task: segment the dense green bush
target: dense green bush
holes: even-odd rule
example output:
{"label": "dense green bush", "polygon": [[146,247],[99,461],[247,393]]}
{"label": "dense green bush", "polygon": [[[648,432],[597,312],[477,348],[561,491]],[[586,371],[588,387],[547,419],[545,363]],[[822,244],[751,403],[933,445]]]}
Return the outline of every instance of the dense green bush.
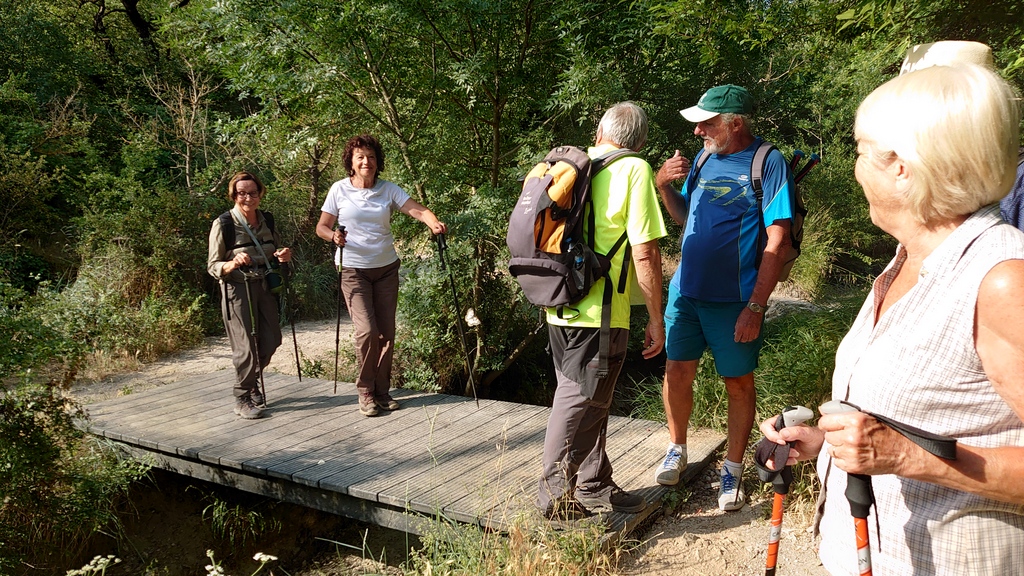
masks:
{"label": "dense green bush", "polygon": [[20,385],[0,391],[0,468],[3,472],[0,489],[0,573],[24,561],[40,569],[56,570],[79,553],[86,539],[95,531],[116,521],[116,510],[130,483],[142,477],[149,467],[129,458],[120,458],[115,448],[99,439],[85,434],[76,424],[82,422],[83,414],[76,403],[53,386]]}

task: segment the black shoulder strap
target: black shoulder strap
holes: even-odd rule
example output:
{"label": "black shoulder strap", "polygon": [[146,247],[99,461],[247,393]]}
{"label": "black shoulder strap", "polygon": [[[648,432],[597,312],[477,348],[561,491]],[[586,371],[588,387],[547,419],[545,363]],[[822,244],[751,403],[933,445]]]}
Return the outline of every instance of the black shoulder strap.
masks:
{"label": "black shoulder strap", "polygon": [[271,212],[263,211],[257,211],[263,214],[264,218],[267,223],[270,230],[272,234],[276,233],[274,218]]}
{"label": "black shoulder strap", "polygon": [[768,155],[777,148],[772,144],[768,142],[762,141],[755,153],[752,159],[750,171],[751,185],[753,189],[758,212],[758,226],[757,247],[755,259],[755,268],[759,270],[763,254],[762,243],[766,241],[767,234],[764,223],[763,210],[763,176],[764,168]]}
{"label": "black shoulder strap", "polygon": [[628,148],[617,148],[592,160],[591,167],[591,178],[617,160],[626,157],[639,157],[639,154]]}
{"label": "black shoulder strap", "polygon": [[[592,160],[590,176],[591,180],[600,172],[619,159],[626,157],[639,157],[639,154],[628,148],[617,148]],[[592,189],[591,193],[587,195],[586,204],[584,207],[587,227],[586,236],[589,247],[593,250],[595,249],[595,233],[596,221],[593,206]]]}
{"label": "black shoulder strap", "polygon": [[218,219],[220,222],[223,240],[226,251],[233,249],[235,244],[235,236],[234,221],[229,210],[219,215]]}
{"label": "black shoulder strap", "polygon": [[709,159],[710,155],[703,148],[697,152],[699,153],[695,159],[693,167],[687,178],[686,184],[686,188],[692,195],[693,189],[693,185],[697,180],[699,172]]}

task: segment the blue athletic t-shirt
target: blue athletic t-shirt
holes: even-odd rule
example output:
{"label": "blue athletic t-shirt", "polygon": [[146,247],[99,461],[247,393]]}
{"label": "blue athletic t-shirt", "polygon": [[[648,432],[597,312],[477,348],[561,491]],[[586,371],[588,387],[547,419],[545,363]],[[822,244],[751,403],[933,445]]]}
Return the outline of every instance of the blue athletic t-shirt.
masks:
{"label": "blue athletic t-shirt", "polygon": [[[762,140],[757,137],[750,146],[737,153],[725,155],[713,154],[701,168],[696,179],[692,176],[698,162],[696,156],[681,194],[688,203],[688,217],[681,243],[681,261],[671,281],[681,295],[700,300],[722,302],[740,302],[749,300],[757,277],[756,262],[758,239],[757,207],[750,176],[752,159]],[[774,149],[767,157],[762,174],[764,226],[768,226],[778,220],[791,219],[793,214],[792,178],[782,152]]]}

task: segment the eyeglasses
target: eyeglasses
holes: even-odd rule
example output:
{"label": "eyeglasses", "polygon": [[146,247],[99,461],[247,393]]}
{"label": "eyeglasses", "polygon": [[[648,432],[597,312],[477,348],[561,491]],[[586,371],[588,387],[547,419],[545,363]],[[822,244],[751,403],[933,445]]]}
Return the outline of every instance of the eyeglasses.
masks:
{"label": "eyeglasses", "polygon": [[245,192],[238,191],[236,194],[236,198],[243,198],[247,196],[258,199],[262,195],[258,192]]}

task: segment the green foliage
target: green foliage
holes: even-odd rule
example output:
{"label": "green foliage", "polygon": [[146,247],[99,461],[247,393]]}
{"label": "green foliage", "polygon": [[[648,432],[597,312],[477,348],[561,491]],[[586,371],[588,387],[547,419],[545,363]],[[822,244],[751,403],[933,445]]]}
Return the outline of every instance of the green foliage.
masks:
{"label": "green foliage", "polygon": [[38,303],[41,299],[0,280],[0,330],[5,336],[0,342],[0,382],[15,382],[23,380],[67,385],[73,380],[85,352],[82,343],[68,337],[60,328],[49,323]]}
{"label": "green foliage", "polygon": [[4,478],[0,485],[0,570],[10,569],[20,561],[29,561],[40,567],[55,567],[76,554],[87,537],[96,530],[116,521],[116,505],[131,483],[145,475],[149,467],[132,459],[121,459],[113,446],[91,436],[86,437],[78,425],[84,415],[79,406],[52,386],[22,385],[0,391],[0,467]]}
{"label": "green foliage", "polygon": [[61,293],[46,293],[40,313],[47,325],[58,327],[68,340],[83,343],[91,350],[126,355],[145,361],[199,342],[201,337],[196,320],[205,301],[202,295],[182,295],[175,299],[171,291],[160,296],[153,290],[154,280],[145,275],[146,269],[133,264],[127,251],[115,247],[102,257],[98,256],[88,265],[82,268],[74,284]]}
{"label": "green foliage", "polygon": [[300,350],[300,363],[302,375],[311,378],[317,378],[322,379],[328,377],[333,377],[333,371],[329,371],[323,360],[319,359],[311,359],[306,356]]}
{"label": "green foliage", "polygon": [[207,500],[212,501],[203,510],[202,514],[204,521],[208,521],[215,536],[230,544],[232,548],[245,546],[250,543],[256,543],[260,538],[280,531],[282,527],[281,522],[272,517],[266,517],[261,511],[246,508],[239,504],[233,506],[211,494],[206,496]]}

